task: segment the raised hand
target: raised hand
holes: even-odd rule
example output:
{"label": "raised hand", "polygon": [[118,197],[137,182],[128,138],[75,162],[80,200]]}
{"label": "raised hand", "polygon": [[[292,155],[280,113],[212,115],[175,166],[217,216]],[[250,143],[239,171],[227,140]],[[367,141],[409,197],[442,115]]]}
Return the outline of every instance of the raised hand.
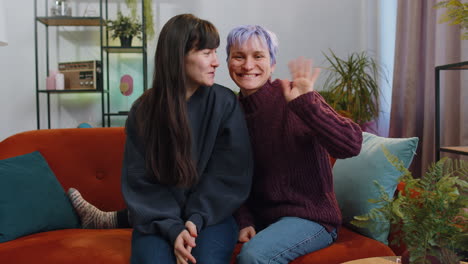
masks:
{"label": "raised hand", "polygon": [[251,239],[256,235],[256,231],[255,230],[251,225],[240,230],[239,235],[239,239],[238,237],[239,242],[247,242]]}
{"label": "raised hand", "polygon": [[288,65],[293,80],[291,85],[288,79],[281,80],[281,85],[283,89],[283,93],[285,97],[287,102],[289,102],[306,93],[313,91],[315,82],[319,76],[320,70],[319,68],[313,68],[311,59],[304,59],[302,56],[288,63]]}

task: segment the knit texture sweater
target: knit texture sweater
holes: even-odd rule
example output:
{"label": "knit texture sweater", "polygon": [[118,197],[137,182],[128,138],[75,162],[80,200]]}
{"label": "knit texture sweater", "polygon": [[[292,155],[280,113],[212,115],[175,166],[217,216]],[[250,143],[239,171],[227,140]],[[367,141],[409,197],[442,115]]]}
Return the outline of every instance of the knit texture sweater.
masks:
{"label": "knit texture sweater", "polygon": [[260,90],[247,97],[240,96],[240,101],[245,113],[254,156],[254,173],[251,193],[245,204],[237,211],[235,216],[240,228],[252,226],[260,230],[285,216],[293,216],[311,220],[322,225],[329,231],[340,226],[341,222],[341,215],[335,195],[329,155],[335,158],[342,159],[354,156],[360,153],[362,141],[362,132],[359,126],[351,120],[341,116],[328,105],[318,92],[314,91],[302,95],[288,103],[284,97],[280,82],[276,80],[265,84]]}

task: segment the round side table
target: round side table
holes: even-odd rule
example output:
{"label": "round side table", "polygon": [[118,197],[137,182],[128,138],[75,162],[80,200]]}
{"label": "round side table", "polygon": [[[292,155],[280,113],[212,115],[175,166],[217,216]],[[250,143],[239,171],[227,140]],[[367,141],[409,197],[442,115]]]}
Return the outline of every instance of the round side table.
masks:
{"label": "round side table", "polygon": [[[342,263],[343,264],[394,264],[396,263],[401,264],[401,257],[399,256],[387,256],[385,257],[376,257],[361,259],[350,261]],[[460,264],[468,264],[467,262],[465,262],[461,261]]]}
{"label": "round side table", "polygon": [[343,264],[390,264],[401,263],[400,257],[398,256],[388,256],[384,257],[376,257],[361,259],[350,261],[342,263]]}

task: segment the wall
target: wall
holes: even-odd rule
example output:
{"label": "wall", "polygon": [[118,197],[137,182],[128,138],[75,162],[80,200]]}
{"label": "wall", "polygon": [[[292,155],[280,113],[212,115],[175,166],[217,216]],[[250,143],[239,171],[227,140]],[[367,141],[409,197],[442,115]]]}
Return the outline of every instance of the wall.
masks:
{"label": "wall", "polygon": [[[376,55],[377,59],[382,59],[386,55],[386,61],[391,63],[393,57],[391,53],[392,33],[382,33],[382,29],[389,15],[388,8],[396,8],[396,0],[387,1],[363,0],[295,0],[288,1],[278,0],[242,0],[232,1],[210,0],[167,0],[154,2],[156,33],[171,16],[181,13],[191,13],[213,22],[219,29],[222,41],[218,53],[221,64],[217,72],[217,82],[236,90],[236,86],[230,79],[226,68],[225,39],[230,29],[238,24],[260,24],[277,33],[280,41],[280,52],[274,78],[290,78],[286,65],[288,61],[298,56],[304,56],[313,59],[316,65],[325,66],[323,53],[331,49],[341,57],[351,52],[366,50]],[[0,48],[0,80],[2,95],[0,99],[0,141],[8,136],[22,131],[36,129],[36,118],[34,42],[34,0],[14,1],[4,1],[8,11],[7,15],[9,46]],[[59,61],[69,61],[95,59],[99,57],[99,50],[94,45],[100,34],[94,29],[79,29],[68,27],[50,28],[51,55],[50,65],[55,65]],[[90,94],[51,96],[52,127],[75,127],[82,122],[88,122],[97,126],[101,126],[99,96]],[[119,55],[121,60],[114,57],[111,61],[110,69],[114,74],[111,78],[112,89],[118,89],[118,80],[122,74],[129,73],[137,77],[141,70],[138,58],[130,55]],[[88,5],[97,9],[97,1],[81,0],[80,4],[73,0],[74,15],[81,14]],[[118,95],[113,99],[115,110],[127,107],[137,97],[127,98]],[[148,53],[149,77],[151,82],[152,62],[156,38],[149,43]],[[41,120],[41,128],[46,127],[46,97],[42,95]],[[110,0],[111,10],[124,9],[125,5],[118,3],[125,1]],[[44,45],[40,44],[39,61],[44,61]],[[123,118],[112,124],[123,125]],[[38,78],[42,86],[44,76]],[[40,33],[40,43],[44,42]]]}

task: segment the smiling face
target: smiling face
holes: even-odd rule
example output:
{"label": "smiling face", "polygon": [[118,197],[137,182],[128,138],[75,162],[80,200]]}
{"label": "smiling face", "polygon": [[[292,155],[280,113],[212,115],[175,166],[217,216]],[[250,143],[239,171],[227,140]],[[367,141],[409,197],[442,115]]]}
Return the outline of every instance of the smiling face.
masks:
{"label": "smiling face", "polygon": [[219,64],[218,57],[217,59],[216,49],[205,49],[199,50],[191,49],[185,57],[185,68],[187,80],[187,90],[194,92],[200,86],[212,86],[214,83],[215,71]]}
{"label": "smiling face", "polygon": [[229,72],[232,79],[239,87],[243,95],[247,96],[256,92],[269,80],[274,70],[275,65],[271,65],[271,60],[269,51],[266,44],[261,41],[258,37],[254,36],[240,45],[233,45],[230,49],[228,63]]}

